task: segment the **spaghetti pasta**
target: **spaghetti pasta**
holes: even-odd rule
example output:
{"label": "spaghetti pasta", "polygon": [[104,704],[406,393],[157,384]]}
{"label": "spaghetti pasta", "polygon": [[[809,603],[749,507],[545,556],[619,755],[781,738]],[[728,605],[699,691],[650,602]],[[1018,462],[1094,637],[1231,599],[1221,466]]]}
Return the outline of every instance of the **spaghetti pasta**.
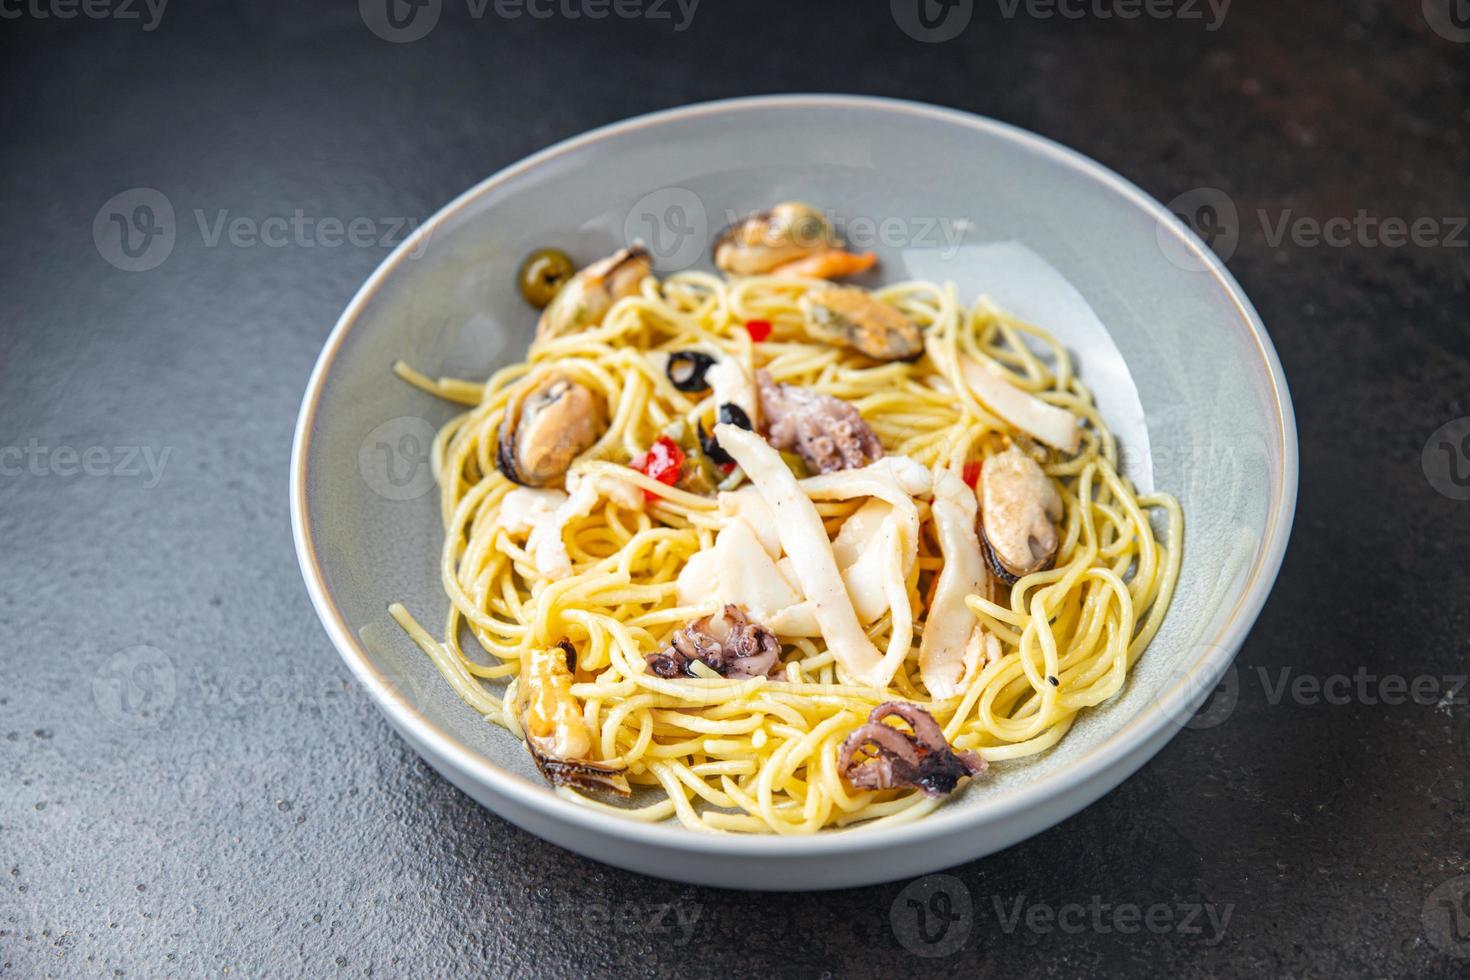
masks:
{"label": "spaghetti pasta", "polygon": [[[401,363],[395,370],[405,381],[469,408],[442,428],[432,449],[445,534],[440,571],[450,607],[437,640],[397,604],[391,612],[466,701],[487,719],[524,738],[515,691],[526,659],[567,639],[576,650],[568,691],[578,704],[593,763],[618,767],[641,794],[632,805],[616,806],[562,785],[559,794],[640,821],[676,820],[699,831],[801,834],[862,822],[903,823],[923,817],[941,801],[907,789],[859,789],[845,778],[838,761],[844,739],[880,704],[900,700],[927,710],[954,748],[996,763],[1044,752],[1064,736],[1080,712],[1112,698],[1159,627],[1178,577],[1183,515],[1167,494],[1138,495],[1117,467],[1117,447],[1060,343],[986,302],[963,307],[954,286],[909,281],[873,291],[923,329],[922,357],[885,363],[809,335],[802,299],[827,282],[765,275],[734,279],[688,271],[661,280],[649,275],[594,326],[533,342],[525,360],[496,372],[485,384],[428,378]],[[902,567],[902,533],[892,535],[898,592],[885,613],[859,627],[879,656],[897,650],[885,684],[853,675],[822,635],[782,635],[780,665],[772,675],[724,677],[698,660],[680,677],[658,676],[645,662],[687,624],[720,612],[718,597],[681,595],[680,578],[692,560],[711,552],[729,517],[728,497],[691,492],[632,467],[671,426],[712,430],[718,407],[711,393],[679,390],[663,367],[670,353],[705,350],[741,368],[852,404],[888,454],[974,486],[974,468],[1014,445],[1040,460],[1061,501],[1054,564],[1003,586],[994,579],[971,592],[976,569],[949,577],[964,587],[959,626],[969,612],[978,640],[942,698],[927,689],[919,657],[926,619],[946,564],[936,496],[923,492],[899,499],[919,520],[911,567]],[[607,407],[607,427],[573,465],[551,534],[526,539],[528,517],[506,502],[516,486],[497,469],[497,439],[515,394],[556,372],[583,386]],[[1015,426],[1012,406],[988,401],[967,376],[976,371],[1049,407],[1047,425],[1064,413],[1081,422],[1075,451],[1048,448]],[[813,493],[811,504],[829,538],[875,496]],[[550,576],[538,549],[563,550],[565,566]],[[770,335],[757,342],[749,323],[770,324]],[[899,512],[892,504],[872,510],[874,520]]]}

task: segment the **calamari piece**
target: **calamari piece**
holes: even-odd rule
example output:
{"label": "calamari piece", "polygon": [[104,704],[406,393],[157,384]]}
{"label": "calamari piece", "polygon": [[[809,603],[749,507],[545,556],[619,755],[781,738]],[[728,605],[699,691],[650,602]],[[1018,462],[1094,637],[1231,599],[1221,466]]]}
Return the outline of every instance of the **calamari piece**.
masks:
{"label": "calamari piece", "polygon": [[1054,562],[1059,543],[1057,524],[1063,513],[1062,500],[1055,486],[1037,462],[1015,445],[984,462],[980,479],[982,506],[981,524],[985,555],[992,571],[1005,584],[1014,584],[1020,577],[1050,568]]}
{"label": "calamari piece", "polygon": [[775,449],[757,435],[730,424],[717,425],[715,435],[761,493],[777,518],[783,550],[791,559],[802,591],[812,602],[823,638],[846,673],[861,683],[879,687],[886,687],[898,665],[897,659],[884,657],[865,635],[840,574],[821,517]]}
{"label": "calamari piece", "polygon": [[884,516],[875,533],[863,543],[862,550],[849,564],[842,566],[844,583],[859,619],[866,627],[891,610],[889,597],[896,592],[906,597],[905,570],[907,556],[903,545],[900,521],[893,515],[893,508],[884,501],[873,500],[865,506],[882,512]]}
{"label": "calamari piece", "polygon": [[[803,596],[785,579],[757,534],[746,521],[736,518],[728,522],[717,537],[713,551],[718,580],[718,597],[722,602],[740,605],[761,622],[766,622],[779,611],[801,601]],[[706,594],[699,600],[706,603],[710,597]]]}
{"label": "calamari piece", "polygon": [[499,513],[501,526],[512,535],[529,531],[526,547],[539,573],[549,579],[558,580],[571,575],[572,563],[564,538],[565,529],[572,521],[590,514],[600,498],[606,498],[626,509],[637,509],[643,506],[641,491],[627,482],[606,477],[570,474],[566,480],[570,494],[560,490],[519,487],[507,494],[502,501]]}
{"label": "calamari piece", "polygon": [[[875,498],[849,518],[833,542],[833,553],[860,618],[878,607],[874,620],[886,610],[894,613],[889,652],[906,648],[912,637],[912,612],[905,583],[917,559],[920,520],[913,498],[931,493],[932,477],[929,470],[908,457],[886,457],[863,468],[839,471],[800,480],[798,486],[812,501],[852,499],[865,496]],[[774,616],[769,625],[781,636],[813,636],[815,618],[809,602]],[[881,522],[884,533],[880,534],[874,522]],[[878,600],[880,584],[883,598]]]}
{"label": "calamari piece", "polygon": [[916,559],[920,524],[918,511],[912,498],[929,494],[932,488],[932,477],[929,470],[910,458],[895,456],[884,458],[862,468],[834,472],[801,480],[798,485],[807,498],[816,501],[846,500],[864,496],[874,497],[893,506],[892,518],[900,523],[905,554],[904,575],[910,572]]}
{"label": "calamari piece", "polygon": [[888,456],[861,468],[839,471],[800,480],[801,489],[814,500],[840,500],[863,496],[877,496],[897,506],[903,506],[894,496],[906,498],[929,495],[932,491],[932,473],[921,464],[907,456]]}
{"label": "calamari piece", "polygon": [[[844,741],[839,758],[839,770],[849,783],[858,789],[879,790],[915,787],[931,797],[941,797],[953,792],[961,779],[975,776],[985,771],[988,763],[975,752],[955,752],[945,738],[938,724],[928,712],[915,705],[899,702],[887,702],[872,710],[866,723],[854,730]],[[891,715],[909,723],[912,734],[883,723]]]}
{"label": "calamari piece", "polygon": [[766,371],[757,373],[761,409],[770,445],[779,450],[795,450],[811,470],[822,473],[865,466],[883,456],[883,448],[876,434],[853,406],[837,398],[792,385],[774,382]]}
{"label": "calamari piece", "polygon": [[539,573],[554,580],[565,577],[571,573],[571,561],[562,536],[564,508],[570,497],[564,491],[553,489],[535,489],[522,487],[511,491],[502,500],[499,515],[501,527],[512,535],[529,532],[526,549]]}
{"label": "calamari piece", "polygon": [[576,653],[570,642],[564,641],[556,646],[527,652],[522,662],[516,693],[518,719],[532,757],[544,777],[554,785],[565,785],[583,789],[609,790],[625,796],[630,793],[623,767],[591,760],[593,739],[584,719],[581,706],[572,692]]}
{"label": "calamari piece", "polygon": [[650,255],[642,246],[634,245],[626,248],[581,270],[559,290],[544,311],[538,323],[536,337],[537,342],[553,339],[600,325],[607,313],[618,300],[637,294],[640,284],[652,271]]}
{"label": "calamari piece", "polygon": [[741,517],[755,533],[772,559],[780,558],[781,550],[779,533],[773,513],[755,486],[746,485],[736,490],[719,493],[717,499],[720,512],[727,517]]}
{"label": "calamari piece", "polygon": [[938,534],[943,564],[927,614],[920,647],[919,662],[922,680],[933,698],[942,699],[958,695],[960,682],[966,672],[966,650],[973,633],[981,628],[965,602],[967,596],[980,593],[985,586],[986,568],[977,531],[978,502],[972,489],[950,470],[936,468],[933,473],[933,499],[931,510]]}
{"label": "calamari piece", "polygon": [[[792,637],[817,638],[822,636],[821,627],[816,618],[813,604],[809,601],[803,600],[778,612],[767,621],[767,625],[780,637]],[[791,558],[783,557],[777,563],[777,568],[788,581],[794,583],[800,582]],[[844,574],[844,585],[846,585],[845,567],[838,570]]]}
{"label": "calamari piece", "polygon": [[765,212],[753,214],[726,229],[715,242],[713,259],[720,270],[732,275],[770,275],[827,278],[857,274],[870,268],[877,262],[874,253],[855,254],[844,250],[840,239],[824,215],[812,206],[799,202],[784,202]]}
{"label": "calamari piece", "polygon": [[715,550],[711,548],[695,552],[687,561],[676,579],[676,595],[681,606],[696,606],[719,594],[718,564]]}
{"label": "calamari piece", "polygon": [[658,653],[646,655],[649,672],[665,678],[692,676],[689,667],[697,660],[726,678],[746,678],[770,676],[779,670],[780,643],[771,631],[748,618],[738,606],[728,603],[720,612],[703,618],[677,631],[669,647]]}
{"label": "calamari piece", "polygon": [[844,520],[832,541],[833,551],[839,567],[847,568],[860,561],[865,554],[869,553],[882,534],[883,528],[893,512],[893,505],[882,498],[873,498]]}
{"label": "calamari piece", "polygon": [[960,364],[963,381],[977,400],[1001,419],[1043,443],[1071,454],[1077,452],[1081,435],[1078,418],[1067,410],[1044,401],[1016,386],[1007,376],[1006,372],[992,364],[961,355]]}
{"label": "calamari piece", "polygon": [[[832,548],[849,597],[860,622],[866,627],[890,610],[889,596],[897,589],[906,593],[905,577],[915,555],[906,555],[901,544],[902,522],[894,516],[894,506],[876,497],[868,502],[845,521],[832,542]],[[776,633],[785,636],[810,636],[819,634],[811,604],[804,602],[783,610],[768,621]]]}

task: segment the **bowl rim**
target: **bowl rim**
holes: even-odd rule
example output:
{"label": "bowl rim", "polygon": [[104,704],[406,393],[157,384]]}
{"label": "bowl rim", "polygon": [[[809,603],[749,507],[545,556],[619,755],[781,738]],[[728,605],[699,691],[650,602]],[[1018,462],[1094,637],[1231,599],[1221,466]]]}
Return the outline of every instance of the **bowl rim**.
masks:
{"label": "bowl rim", "polygon": [[[1160,731],[1190,713],[1206,679],[1212,686],[1227,669],[1262,608],[1279,571],[1294,518],[1299,472],[1297,433],[1291,399],[1281,362],[1254,306],[1218,257],[1153,197],[1117,173],[1077,151],[1020,127],[962,110],[885,97],[814,93],[744,97],[697,103],[636,116],[562,140],[487,177],[446,204],[389,254],[353,296],[329,335],[310,375],[294,432],[289,491],[293,538],[301,571],[314,608],[340,656],[394,724],[464,776],[527,809],[595,835],[673,851],[740,857],[815,857],[897,847],[1015,818],[1027,811],[1053,811],[1037,821],[1036,833],[1081,809],[1069,806],[1058,816],[1051,805],[1094,775],[1134,759],[1135,769],[1173,739],[1155,740]],[[719,114],[790,109],[855,109],[904,114],[942,124],[960,126],[1018,144],[1101,184],[1165,227],[1216,281],[1234,306],[1242,328],[1255,345],[1274,411],[1281,477],[1273,485],[1262,548],[1240,597],[1213,638],[1194,645],[1204,652],[1171,686],[1141,709],[1110,736],[1054,770],[986,805],[939,810],[915,822],[887,827],[856,827],[804,836],[699,833],[666,821],[653,823],[609,817],[604,811],[581,805],[498,765],[429,719],[401,697],[374,664],[332,596],[314,546],[306,496],[314,423],[337,355],[368,302],[408,255],[478,198],[549,161],[630,132]]]}

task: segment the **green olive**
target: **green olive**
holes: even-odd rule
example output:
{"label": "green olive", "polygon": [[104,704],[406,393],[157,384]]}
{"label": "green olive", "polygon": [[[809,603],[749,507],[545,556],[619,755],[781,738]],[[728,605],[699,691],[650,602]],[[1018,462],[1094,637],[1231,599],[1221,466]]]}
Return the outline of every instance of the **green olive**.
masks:
{"label": "green olive", "polygon": [[568,254],[557,249],[543,248],[532,252],[523,262],[518,272],[518,285],[523,298],[535,308],[542,309],[547,306],[558,291],[577,271]]}
{"label": "green olive", "polygon": [[811,475],[807,465],[801,456],[787,451],[780,451],[779,456],[796,479],[804,479]]}

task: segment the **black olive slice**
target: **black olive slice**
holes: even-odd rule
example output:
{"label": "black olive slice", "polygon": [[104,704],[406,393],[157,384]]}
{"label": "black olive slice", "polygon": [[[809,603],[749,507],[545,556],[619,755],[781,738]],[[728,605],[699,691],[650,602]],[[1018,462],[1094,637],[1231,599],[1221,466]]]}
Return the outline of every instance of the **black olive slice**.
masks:
{"label": "black olive slice", "polygon": [[[699,431],[700,444],[705,453],[711,460],[720,465],[734,465],[735,461],[719,444],[717,439],[706,433],[701,424]],[[738,404],[726,403],[719,406],[718,419],[720,423],[732,424],[748,431],[753,431],[753,426],[747,414]]]}
{"label": "black olive slice", "polygon": [[678,351],[670,354],[666,371],[667,376],[675,388],[683,392],[699,392],[707,389],[706,373],[714,363],[714,357],[698,351]]}
{"label": "black olive slice", "polygon": [[748,431],[753,430],[753,426],[746,412],[738,405],[734,403],[726,403],[719,406],[718,417],[719,423],[733,424]]}

